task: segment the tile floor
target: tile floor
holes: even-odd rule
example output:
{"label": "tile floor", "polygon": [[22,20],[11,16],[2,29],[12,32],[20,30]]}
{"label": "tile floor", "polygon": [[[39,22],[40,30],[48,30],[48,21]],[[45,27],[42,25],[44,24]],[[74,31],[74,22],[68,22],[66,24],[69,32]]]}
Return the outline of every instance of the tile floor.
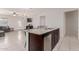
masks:
{"label": "tile floor", "polygon": [[59,51],[79,51],[79,40],[75,37],[65,37],[60,46],[58,50]]}
{"label": "tile floor", "polygon": [[[25,40],[25,35],[23,31],[12,31],[14,32],[9,32],[5,34],[5,37],[0,37],[0,51],[28,51],[24,48]],[[73,37],[65,37],[62,42],[58,49],[57,50],[58,51],[79,51],[79,40],[77,38]],[[56,51],[56,50],[55,50],[55,51]]]}
{"label": "tile floor", "polygon": [[24,32],[20,31],[15,31],[11,32],[5,33],[5,37],[0,37],[0,51],[25,51],[27,49],[24,48],[25,38]]}

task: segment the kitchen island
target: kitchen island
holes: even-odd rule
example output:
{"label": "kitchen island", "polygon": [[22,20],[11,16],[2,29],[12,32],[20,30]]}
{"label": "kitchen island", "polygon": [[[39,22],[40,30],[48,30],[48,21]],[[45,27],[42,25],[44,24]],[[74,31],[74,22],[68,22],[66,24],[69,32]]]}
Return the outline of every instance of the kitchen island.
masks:
{"label": "kitchen island", "polygon": [[[28,35],[27,41],[26,46],[27,44],[28,51],[52,51],[54,47],[55,47],[59,40],[59,28],[50,28],[46,29],[35,29],[25,30],[25,31]],[[27,36],[26,35],[26,37],[27,37]]]}

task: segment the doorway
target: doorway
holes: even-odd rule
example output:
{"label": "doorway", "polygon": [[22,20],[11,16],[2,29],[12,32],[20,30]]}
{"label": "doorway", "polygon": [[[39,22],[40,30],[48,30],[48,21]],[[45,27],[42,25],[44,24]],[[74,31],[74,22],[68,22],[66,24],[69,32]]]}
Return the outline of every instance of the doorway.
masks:
{"label": "doorway", "polygon": [[78,10],[73,10],[75,11],[71,11],[65,12],[65,35],[68,36],[73,36],[77,38],[78,38]]}

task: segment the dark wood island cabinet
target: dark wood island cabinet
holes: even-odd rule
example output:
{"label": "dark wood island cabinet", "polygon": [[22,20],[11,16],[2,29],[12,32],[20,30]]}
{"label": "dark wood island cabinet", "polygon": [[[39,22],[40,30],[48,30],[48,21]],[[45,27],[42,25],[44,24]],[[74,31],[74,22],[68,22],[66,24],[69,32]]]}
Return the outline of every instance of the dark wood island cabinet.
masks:
{"label": "dark wood island cabinet", "polygon": [[42,51],[43,49],[43,41],[44,43],[43,36],[42,35],[32,34],[34,33],[29,33],[29,51]]}
{"label": "dark wood island cabinet", "polygon": [[59,29],[55,29],[57,30],[52,31],[51,36],[52,34],[51,39],[51,50],[55,47],[59,40]]}
{"label": "dark wood island cabinet", "polygon": [[[46,44],[46,46],[50,46],[50,47],[48,47],[48,51],[52,51],[54,47],[54,49],[59,40],[59,28],[53,30],[52,31],[48,31],[48,32],[39,35],[39,34],[36,34],[36,33],[31,33],[31,32],[29,32],[29,41],[28,42],[30,43],[28,44],[28,49],[29,51],[45,51],[46,48],[44,47],[45,45]],[[49,36],[50,37],[45,39],[45,37]],[[47,40],[47,43],[45,43],[45,40]],[[50,35],[50,36],[49,36]],[[50,39],[49,39],[50,38]],[[50,41],[50,42],[49,42]],[[49,42],[49,43],[48,42]],[[45,44],[44,43],[45,43]],[[50,45],[49,44],[50,44]],[[50,48],[50,49],[49,49]]]}

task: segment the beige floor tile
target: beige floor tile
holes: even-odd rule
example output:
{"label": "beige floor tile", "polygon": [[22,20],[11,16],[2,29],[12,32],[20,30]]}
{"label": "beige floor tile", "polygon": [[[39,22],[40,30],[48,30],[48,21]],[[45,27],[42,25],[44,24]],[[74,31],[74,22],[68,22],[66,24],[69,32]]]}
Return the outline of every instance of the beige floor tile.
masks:
{"label": "beige floor tile", "polygon": [[24,48],[25,38],[24,32],[20,31],[12,31],[14,32],[9,32],[5,34],[5,37],[0,37],[0,51],[23,51],[27,49]]}
{"label": "beige floor tile", "polygon": [[60,46],[59,51],[79,51],[79,40],[75,37],[64,37],[64,38],[61,45]]}

